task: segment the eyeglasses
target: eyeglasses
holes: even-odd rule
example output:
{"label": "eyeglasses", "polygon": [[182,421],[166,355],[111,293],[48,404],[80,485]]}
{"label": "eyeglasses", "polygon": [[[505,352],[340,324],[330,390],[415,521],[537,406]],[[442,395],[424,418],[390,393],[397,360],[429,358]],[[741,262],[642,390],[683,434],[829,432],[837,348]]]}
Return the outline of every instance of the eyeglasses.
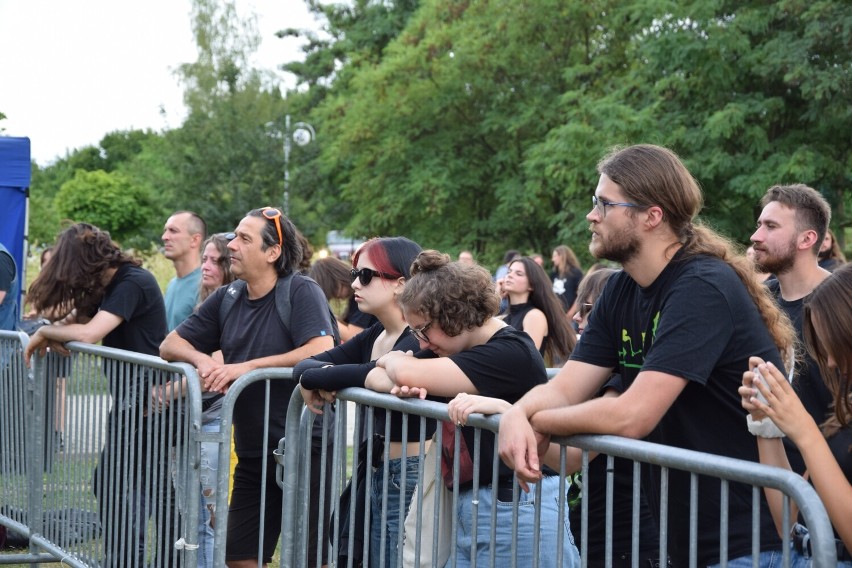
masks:
{"label": "eyeglasses", "polygon": [[398,277],[368,268],[362,268],[359,270],[353,269],[350,270],[350,275],[352,279],[358,278],[362,286],[367,286],[371,282],[373,277],[376,276],[386,279],[394,279]]}
{"label": "eyeglasses", "polygon": [[279,246],[283,247],[283,237],[282,233],[281,220],[282,214],[278,209],[271,207],[265,207],[262,211],[263,216],[268,220],[274,220],[276,227],[279,240]]}
{"label": "eyeglasses", "polygon": [[612,202],[598,197],[594,195],[592,197],[593,208],[597,209],[601,215],[602,218],[605,218],[606,214],[606,207],[609,206],[638,207],[640,208],[645,206],[632,203],[622,202]]}
{"label": "eyeglasses", "polygon": [[432,324],[432,320],[419,328],[410,328],[409,332],[413,335],[420,341],[427,343],[431,343],[431,342],[426,333],[426,331]]}
{"label": "eyeglasses", "polygon": [[593,303],[581,303],[578,311],[578,315],[581,319],[585,319],[591,311],[593,307]]}

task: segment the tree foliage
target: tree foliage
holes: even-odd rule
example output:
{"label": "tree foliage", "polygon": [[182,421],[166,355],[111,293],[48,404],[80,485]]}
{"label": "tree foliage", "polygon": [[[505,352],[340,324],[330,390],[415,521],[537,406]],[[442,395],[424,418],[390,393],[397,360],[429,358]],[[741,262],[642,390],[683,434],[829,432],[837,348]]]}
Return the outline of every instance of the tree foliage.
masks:
{"label": "tree foliage", "polygon": [[147,242],[139,242],[138,237],[152,213],[152,197],[139,186],[132,183],[128,177],[116,172],[110,173],[100,170],[90,172],[79,169],[71,180],[63,184],[56,197],[56,209],[62,217],[73,222],[86,221],[110,232],[112,238],[128,246],[145,246]]}
{"label": "tree foliage", "polygon": [[[819,189],[833,205],[835,229],[849,227],[852,111],[850,105],[852,11],[840,0],[715,0],[619,2],[615,0],[422,0],[330,2],[305,0],[323,24],[319,33],[285,29],[279,35],[305,38],[304,61],[283,63],[297,78],[298,88],[282,95],[274,80],[247,65],[258,42],[255,20],[237,18],[232,1],[194,0],[193,16],[199,59],[179,67],[189,116],[179,128],[161,133],[136,131],[110,133],[95,147],[82,149],[33,174],[33,233],[42,239],[58,221],[65,199],[58,188],[90,186],[100,195],[124,186],[151,216],[135,229],[138,239],[157,239],[163,219],[174,209],[193,209],[206,217],[213,231],[229,230],[249,208],[282,202],[284,168],[282,141],[285,115],[314,125],[318,139],[307,147],[294,146],[289,160],[291,217],[316,244],[331,229],[344,229],[352,236],[404,234],[425,245],[453,252],[470,247],[485,264],[495,263],[509,247],[547,254],[555,244],[567,243],[582,255],[587,247],[589,199],[597,182],[595,164],[611,146],[647,142],[669,146],[681,155],[705,190],[704,220],[744,243],[751,231],[759,198],[771,184],[802,182]],[[116,222],[121,216],[99,212],[95,194],[79,210]]]}

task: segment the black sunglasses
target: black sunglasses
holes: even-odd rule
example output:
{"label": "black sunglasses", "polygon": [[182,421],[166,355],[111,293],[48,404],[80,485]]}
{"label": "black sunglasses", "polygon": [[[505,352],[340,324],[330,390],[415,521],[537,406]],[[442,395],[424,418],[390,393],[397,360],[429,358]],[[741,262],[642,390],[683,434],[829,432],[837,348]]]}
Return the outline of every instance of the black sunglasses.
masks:
{"label": "black sunglasses", "polygon": [[350,275],[352,279],[358,278],[362,286],[367,286],[371,282],[373,277],[376,276],[386,279],[395,279],[399,277],[374,270],[368,268],[364,268],[357,270],[353,268],[350,271]]}
{"label": "black sunglasses", "polygon": [[593,307],[593,303],[581,303],[578,312],[580,318],[586,318],[591,311]]}

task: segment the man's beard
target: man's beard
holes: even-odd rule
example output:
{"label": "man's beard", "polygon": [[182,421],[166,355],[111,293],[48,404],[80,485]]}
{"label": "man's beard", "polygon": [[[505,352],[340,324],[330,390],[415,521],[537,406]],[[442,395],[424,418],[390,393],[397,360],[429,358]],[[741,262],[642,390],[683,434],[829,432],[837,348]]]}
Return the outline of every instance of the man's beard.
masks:
{"label": "man's beard", "polygon": [[777,275],[786,273],[794,266],[796,257],[795,250],[792,242],[786,249],[775,254],[769,254],[764,250],[760,251],[766,257],[759,261],[755,255],[755,267],[759,272],[773,274]]}
{"label": "man's beard", "polygon": [[616,231],[607,236],[605,241],[598,233],[597,242],[592,241],[589,248],[592,255],[597,258],[604,259],[624,264],[630,260],[638,254],[640,247],[640,242],[631,226]]}

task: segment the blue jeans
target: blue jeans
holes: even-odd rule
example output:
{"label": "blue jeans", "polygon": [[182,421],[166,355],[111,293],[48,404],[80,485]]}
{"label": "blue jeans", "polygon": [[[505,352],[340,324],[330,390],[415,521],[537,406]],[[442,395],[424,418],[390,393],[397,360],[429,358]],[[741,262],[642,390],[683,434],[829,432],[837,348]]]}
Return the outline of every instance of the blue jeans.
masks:
{"label": "blue jeans", "polygon": [[[404,496],[404,511],[401,518],[399,513],[400,501],[400,488],[403,482],[402,477],[403,463],[401,458],[389,460],[386,517],[382,518],[384,472],[383,465],[373,473],[371,499],[371,525],[370,532],[371,536],[369,557],[371,568],[397,568],[398,550],[397,544],[401,527],[408,512],[413,494],[417,484],[420,460],[419,456],[406,457],[405,469],[406,473]],[[382,528],[383,524],[385,530],[384,560],[381,564],[382,536]]]}
{"label": "blue jeans", "polygon": [[[216,486],[219,456],[217,443],[203,442],[200,449],[200,469],[199,474],[200,478],[201,492],[199,503],[198,546],[197,564],[198,568],[213,568]],[[217,417],[209,421],[202,423],[202,431],[215,433],[220,431],[221,418]]]}
{"label": "blue jeans", "polygon": [[[782,553],[779,549],[778,551],[765,551],[760,553],[758,560],[758,566],[761,568],[774,568],[783,566],[783,558]],[[753,564],[751,555],[748,555],[729,560],[727,566],[730,568],[751,568]],[[718,568],[722,564],[715,564],[707,568]]]}
{"label": "blue jeans", "polygon": [[[512,558],[512,537],[517,534],[516,565],[523,568],[533,566],[533,559],[537,557],[541,568],[580,567],[580,558],[570,528],[566,495],[570,484],[566,479],[565,492],[559,495],[559,476],[547,476],[540,482],[542,487],[541,502],[537,507],[536,498],[536,484],[530,484],[530,493],[525,493],[519,489],[517,530],[513,530],[513,506],[511,502],[496,501],[496,537],[491,541],[491,518],[493,503],[492,488],[482,486],[475,495],[472,489],[459,492],[459,499],[456,512],[458,525],[456,551],[456,566],[460,568],[470,566],[474,535],[476,542],[476,566],[491,566],[491,552],[494,547],[495,566],[509,566]],[[560,500],[565,503],[563,525],[558,524],[558,509]],[[558,540],[560,532],[563,539],[561,564],[557,564]],[[474,500],[478,500],[476,536],[473,533]],[[540,526],[535,526],[536,508],[540,509]],[[537,535],[539,539],[539,549],[534,551],[534,539]],[[446,566],[452,566],[452,554]]]}

